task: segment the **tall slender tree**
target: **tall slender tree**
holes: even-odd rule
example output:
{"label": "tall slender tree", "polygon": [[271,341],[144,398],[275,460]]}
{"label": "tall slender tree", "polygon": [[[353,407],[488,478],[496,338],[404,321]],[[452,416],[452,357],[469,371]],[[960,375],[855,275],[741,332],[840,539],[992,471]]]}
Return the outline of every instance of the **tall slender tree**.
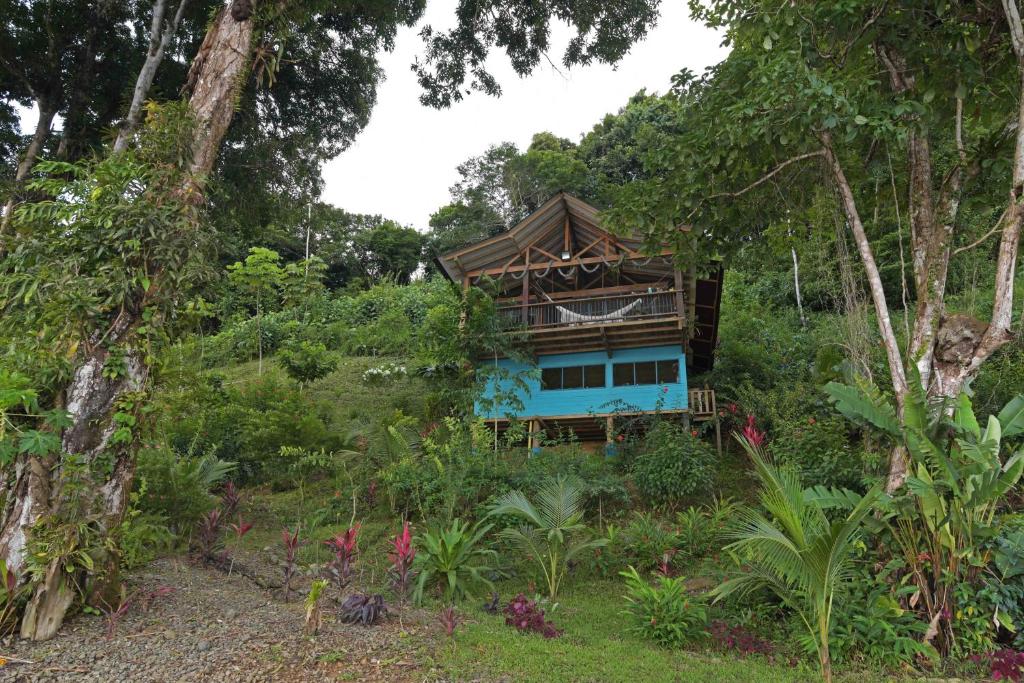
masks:
{"label": "tall slender tree", "polygon": [[[993,352],[1011,340],[1014,283],[1022,220],[1021,196],[1024,191],[1024,127],[1020,126],[1024,69],[1024,31],[1016,2],[941,2],[873,0],[778,3],[755,0],[719,0],[706,4],[690,2],[695,18],[724,31],[733,53],[701,79],[682,73],[676,90],[687,108],[684,131],[650,154],[648,160],[665,178],[631,187],[614,210],[618,223],[639,223],[652,239],[674,239],[683,253],[697,250],[730,253],[748,236],[785,217],[787,211],[807,209],[825,180],[853,238],[866,276],[896,400],[902,406],[914,364],[923,387],[935,398],[956,396]],[[880,176],[887,181],[890,158],[908,205],[910,264],[915,301],[907,348],[901,347],[872,235],[897,231],[896,220],[874,225],[872,209],[883,200],[883,218],[895,208],[876,190]],[[950,262],[958,253],[975,248],[991,250],[993,303],[988,322],[947,310],[945,298]],[[898,448],[890,461],[889,490],[903,484],[907,460]],[[970,216],[992,220],[991,226],[965,223],[963,206],[971,205]],[[693,233],[673,229],[682,222],[702,227]]]}

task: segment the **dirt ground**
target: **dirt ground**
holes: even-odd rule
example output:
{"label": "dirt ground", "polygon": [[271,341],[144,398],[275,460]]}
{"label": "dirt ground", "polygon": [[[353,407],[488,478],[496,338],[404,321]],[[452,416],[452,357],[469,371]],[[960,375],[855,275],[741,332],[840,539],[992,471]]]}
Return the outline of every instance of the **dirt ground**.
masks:
{"label": "dirt ground", "polygon": [[106,619],[101,616],[76,614],[53,640],[39,643],[18,640],[1,649],[0,681],[120,681],[129,682],[198,681],[239,682],[286,681],[413,681],[436,680],[429,667],[438,630],[429,614],[407,608],[392,614],[381,625],[370,627],[346,625],[334,620],[334,602],[325,602],[323,627],[316,637],[303,636],[304,609],[301,596],[293,596],[288,603],[244,577],[193,565],[183,559],[160,559],[129,577],[127,586],[139,596],[160,589],[168,594],[153,598],[148,606],[137,600],[118,623],[113,636],[108,638]]}

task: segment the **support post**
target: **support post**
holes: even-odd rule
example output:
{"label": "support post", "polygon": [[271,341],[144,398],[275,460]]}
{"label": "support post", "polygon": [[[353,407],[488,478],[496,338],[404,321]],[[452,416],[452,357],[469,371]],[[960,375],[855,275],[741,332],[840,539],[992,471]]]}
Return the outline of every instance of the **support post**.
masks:
{"label": "support post", "polygon": [[719,458],[721,458],[723,453],[720,419],[717,407],[716,397],[714,391],[709,388],[707,384],[705,384],[705,390],[710,399],[710,406],[712,413],[715,426],[716,442],[716,447]]}
{"label": "support post", "polygon": [[[522,282],[521,311],[522,322],[524,326],[529,326],[529,298],[530,276],[530,272],[527,270],[524,274]],[[527,254],[527,264],[529,261],[529,257]]]}

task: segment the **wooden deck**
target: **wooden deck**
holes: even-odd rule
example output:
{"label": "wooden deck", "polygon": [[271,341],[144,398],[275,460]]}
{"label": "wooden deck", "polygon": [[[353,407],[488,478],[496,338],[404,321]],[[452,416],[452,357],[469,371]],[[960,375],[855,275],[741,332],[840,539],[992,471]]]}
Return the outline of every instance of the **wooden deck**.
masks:
{"label": "wooden deck", "polygon": [[529,342],[534,352],[540,354],[604,350],[610,353],[613,349],[649,345],[686,344],[686,313],[682,292],[669,291],[596,293],[583,296],[563,296],[553,300],[507,301],[499,302],[498,311],[510,330],[529,332]]}

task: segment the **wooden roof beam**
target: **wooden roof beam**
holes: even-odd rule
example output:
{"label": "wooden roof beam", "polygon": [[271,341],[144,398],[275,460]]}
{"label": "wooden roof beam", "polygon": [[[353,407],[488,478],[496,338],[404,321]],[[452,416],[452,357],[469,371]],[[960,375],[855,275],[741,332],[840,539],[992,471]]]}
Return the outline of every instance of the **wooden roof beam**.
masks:
{"label": "wooden roof beam", "polygon": [[[521,272],[525,270],[542,270],[552,267],[559,267],[563,268],[581,265],[589,265],[606,262],[606,257],[602,256],[574,258],[567,261],[558,260],[550,263],[532,263],[528,266],[511,266],[506,272]],[[483,275],[494,275],[502,273],[502,267],[479,270],[474,270],[467,273],[469,277],[476,278]],[[648,255],[634,251],[630,251],[624,256],[628,259],[647,259]],[[666,248],[654,256],[672,256],[672,250]]]}

